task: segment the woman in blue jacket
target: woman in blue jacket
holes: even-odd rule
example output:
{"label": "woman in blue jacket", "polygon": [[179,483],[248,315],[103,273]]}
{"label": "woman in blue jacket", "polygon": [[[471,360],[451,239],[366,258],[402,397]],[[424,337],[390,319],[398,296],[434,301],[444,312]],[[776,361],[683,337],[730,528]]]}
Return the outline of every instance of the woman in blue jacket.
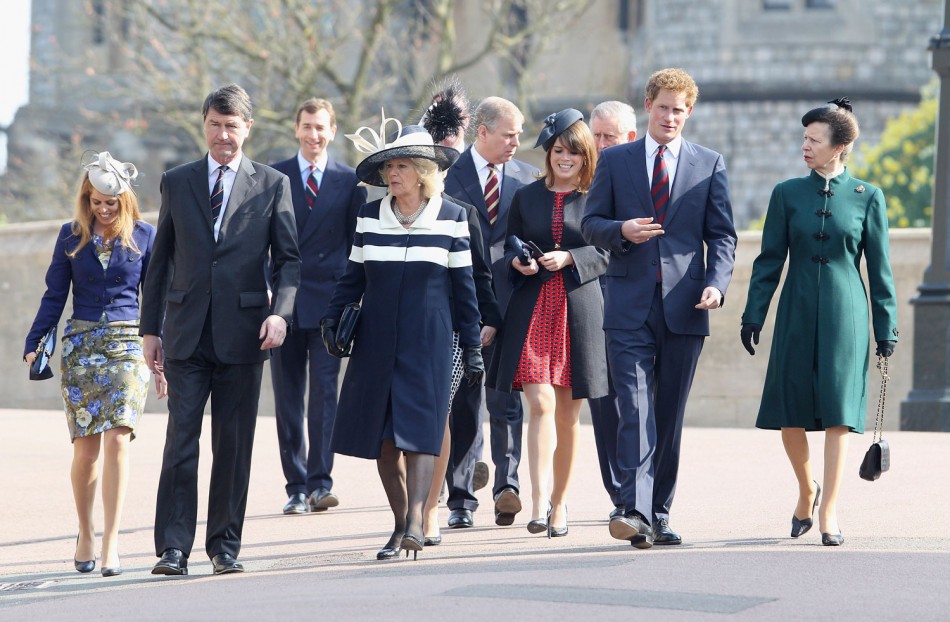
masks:
{"label": "woman in blue jacket", "polygon": [[[144,280],[156,230],[141,220],[137,201],[130,185],[137,173],[133,165],[116,161],[104,151],[85,167],[72,221],[63,225],[57,238],[46,280],[47,288],[24,346],[24,359],[28,364],[35,360],[37,344],[50,327],[58,325],[71,287],[73,296],[73,312],[65,327],[62,342],[62,393],[73,446],[71,481],[80,525],[73,565],[79,573],[92,572],[96,564],[93,508],[98,480],[100,450],[103,446],[102,492],[105,521],[101,548],[103,577],[121,574],[117,539],[128,474],[128,449],[138,419],[144,410],[149,378],[138,333],[139,304],[138,291]],[[163,375],[157,374],[155,387],[161,399],[167,390]]]}

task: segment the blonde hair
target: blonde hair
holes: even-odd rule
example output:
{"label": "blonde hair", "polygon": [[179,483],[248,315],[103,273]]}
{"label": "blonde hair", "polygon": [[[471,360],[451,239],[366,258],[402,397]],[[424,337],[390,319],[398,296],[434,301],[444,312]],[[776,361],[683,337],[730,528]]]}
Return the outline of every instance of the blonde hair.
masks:
{"label": "blonde hair", "polygon": [[[88,173],[83,171],[70,230],[73,235],[79,237],[79,242],[75,248],[67,254],[71,257],[75,257],[83,247],[91,241],[93,229],[95,222],[95,215],[92,209],[90,198],[94,188],[89,180]],[[136,196],[132,191],[128,190],[115,197],[118,207],[116,220],[109,231],[117,238],[124,247],[136,252],[140,251],[134,241],[133,234],[135,222],[141,220],[141,216]]]}
{"label": "blonde hair", "polygon": [[653,73],[648,80],[646,87],[646,98],[652,101],[656,99],[662,89],[666,89],[676,93],[684,93],[686,97],[686,107],[693,106],[698,97],[699,92],[698,87],[692,77],[685,70],[678,68],[666,68]]}
{"label": "blonde hair", "polygon": [[[425,158],[409,157],[408,159],[412,164],[415,171],[418,175],[423,197],[427,199],[441,194],[444,189],[444,181],[445,173],[439,170],[438,165],[433,161]],[[380,165],[380,178],[385,182],[388,188],[388,180],[384,170],[387,160]]]}

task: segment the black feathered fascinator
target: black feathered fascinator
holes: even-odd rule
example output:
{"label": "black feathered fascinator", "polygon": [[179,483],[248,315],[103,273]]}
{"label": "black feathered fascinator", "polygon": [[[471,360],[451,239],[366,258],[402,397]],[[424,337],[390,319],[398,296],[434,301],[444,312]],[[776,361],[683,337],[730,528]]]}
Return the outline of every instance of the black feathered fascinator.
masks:
{"label": "black feathered fascinator", "polygon": [[435,143],[440,143],[446,139],[464,132],[468,117],[468,111],[459,105],[459,94],[452,86],[434,95],[434,101],[426,111],[422,120],[422,124],[432,137]]}

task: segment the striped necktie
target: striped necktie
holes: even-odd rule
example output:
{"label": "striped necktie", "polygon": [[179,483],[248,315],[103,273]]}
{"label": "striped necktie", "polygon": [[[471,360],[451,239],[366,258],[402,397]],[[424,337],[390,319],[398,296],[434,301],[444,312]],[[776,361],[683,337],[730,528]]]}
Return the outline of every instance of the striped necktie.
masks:
{"label": "striped necktie", "polygon": [[315,203],[319,190],[315,176],[316,164],[310,164],[310,174],[307,179],[306,188],[306,193],[308,206],[311,210]]}
{"label": "striped necktie", "polygon": [[228,167],[225,165],[218,166],[218,174],[210,199],[212,221],[213,225],[219,218],[224,198],[224,174]]}
{"label": "striped necktie", "polygon": [[651,187],[651,194],[656,215],[656,223],[663,224],[665,213],[669,200],[669,177],[664,156],[665,151],[667,147],[660,144],[654,162],[652,182]]}
{"label": "striped necktie", "polygon": [[485,202],[489,219],[490,225],[494,226],[497,220],[500,200],[499,182],[497,172],[492,163],[488,163],[488,176],[484,190]]}

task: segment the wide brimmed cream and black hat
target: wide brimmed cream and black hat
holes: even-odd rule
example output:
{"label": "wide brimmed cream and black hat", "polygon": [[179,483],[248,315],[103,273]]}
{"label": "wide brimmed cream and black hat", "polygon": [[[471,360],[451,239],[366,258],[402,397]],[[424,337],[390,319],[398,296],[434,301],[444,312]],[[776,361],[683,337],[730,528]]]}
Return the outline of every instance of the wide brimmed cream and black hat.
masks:
{"label": "wide brimmed cream and black hat", "polygon": [[112,157],[108,151],[97,153],[91,153],[91,156],[82,158],[85,162],[82,167],[88,174],[89,181],[96,190],[105,195],[115,197],[132,189],[131,185],[138,175],[138,171],[133,164],[120,162]]}
{"label": "wide brimmed cream and black hat", "polygon": [[[441,171],[445,171],[457,160],[459,153],[455,149],[434,144],[432,137],[425,128],[419,125],[404,126],[395,118],[386,118],[384,114],[379,134],[365,126],[358,129],[355,133],[346,135],[360,152],[369,154],[359,164],[356,169],[356,175],[364,183],[375,186],[386,186],[381,173],[381,165],[390,159],[405,158],[420,158],[434,161]],[[396,138],[387,144],[383,138],[386,126],[391,123],[396,125]],[[372,142],[361,135],[368,132]]]}

